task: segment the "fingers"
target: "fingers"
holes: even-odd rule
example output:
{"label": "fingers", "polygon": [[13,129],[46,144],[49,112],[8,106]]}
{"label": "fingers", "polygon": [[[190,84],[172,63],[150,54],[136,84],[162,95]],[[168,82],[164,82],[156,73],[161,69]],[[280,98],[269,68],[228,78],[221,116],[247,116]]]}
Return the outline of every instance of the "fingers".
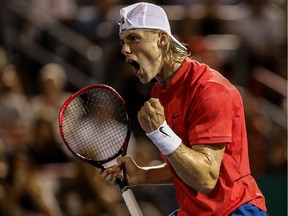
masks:
{"label": "fingers", "polygon": [[158,98],[151,98],[147,101],[146,101],[140,110],[137,115],[138,119],[139,122],[143,130],[148,133],[153,131],[157,129],[165,120],[165,118],[164,109],[160,102]]}
{"label": "fingers", "polygon": [[108,183],[112,185],[115,185],[117,176],[117,174],[110,169],[106,169],[108,170],[105,170],[100,174],[101,178],[107,182]]}
{"label": "fingers", "polygon": [[119,172],[117,168],[113,167],[107,169],[106,170],[98,169],[98,172],[101,178],[106,182],[112,185],[115,185],[116,183],[116,181],[119,176]]}
{"label": "fingers", "polygon": [[156,108],[162,107],[160,102],[158,98],[151,98],[147,101],[145,102],[148,104],[153,108],[158,109]]}
{"label": "fingers", "polygon": [[126,160],[127,160],[126,157],[120,157],[118,158],[117,159],[117,164],[110,167],[106,169],[104,169],[98,168],[97,170],[101,178],[106,182],[112,185],[115,185],[118,178],[121,178],[122,175],[121,174],[122,169],[125,164]]}
{"label": "fingers", "polygon": [[150,98],[149,100],[145,102],[143,107],[142,107],[144,112],[145,111],[148,112],[146,113],[151,115],[158,111],[162,111],[162,107],[163,108],[158,98]]}
{"label": "fingers", "polygon": [[133,186],[138,185],[140,181],[141,176],[139,174],[140,167],[138,166],[131,156],[127,155],[128,156],[120,157],[117,160],[118,165],[122,167],[124,167],[123,170],[123,176],[126,181],[127,179],[128,185]]}

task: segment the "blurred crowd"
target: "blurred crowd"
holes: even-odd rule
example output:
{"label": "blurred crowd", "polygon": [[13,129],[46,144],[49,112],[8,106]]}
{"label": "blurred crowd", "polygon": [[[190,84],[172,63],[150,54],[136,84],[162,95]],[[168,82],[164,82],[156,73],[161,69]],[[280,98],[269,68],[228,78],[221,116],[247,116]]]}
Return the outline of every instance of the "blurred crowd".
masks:
{"label": "blurred crowd", "polygon": [[[71,94],[80,88],[93,83],[104,83],[110,85],[118,91],[126,101],[131,120],[133,133],[130,142],[129,154],[133,154],[139,164],[144,166],[162,163],[160,155],[138,125],[136,115],[140,107],[149,97],[152,84],[142,85],[121,56],[117,20],[120,6],[138,2],[130,0],[11,0],[1,1],[0,16],[0,216],[124,216],[129,214],[118,187],[105,184],[97,174],[95,168],[75,159],[67,150],[61,140],[58,128],[58,115],[62,104]],[[276,173],[286,175],[287,169],[287,2],[283,0],[150,0],[150,2],[162,5],[170,18],[172,31],[182,41],[186,43],[192,58],[209,65],[223,74],[238,87],[242,95],[245,108],[252,174],[258,176]],[[132,188],[145,216],[160,216],[165,215],[177,208],[174,199],[174,189],[170,186]],[[83,83],[83,77],[87,78]]]}

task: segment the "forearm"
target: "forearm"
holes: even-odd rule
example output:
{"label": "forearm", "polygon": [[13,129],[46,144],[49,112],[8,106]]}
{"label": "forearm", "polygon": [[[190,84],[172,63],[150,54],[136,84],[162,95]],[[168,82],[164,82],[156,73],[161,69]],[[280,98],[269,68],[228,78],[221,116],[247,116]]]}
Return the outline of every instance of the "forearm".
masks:
{"label": "forearm", "polygon": [[187,147],[182,143],[175,151],[167,156],[170,163],[179,177],[188,185],[198,191],[202,193],[207,193],[214,188],[218,178],[221,160],[217,159],[222,157],[222,150],[219,150],[219,157],[211,157],[209,153],[204,151],[200,151],[202,145],[197,146],[198,150],[191,149]]}
{"label": "forearm", "polygon": [[167,164],[164,163],[164,164],[158,166],[148,167],[144,167],[140,168],[142,169],[140,181],[140,185],[155,184],[169,184],[173,183],[173,176],[170,170],[167,165]]}
{"label": "forearm", "polygon": [[114,184],[116,183],[116,179],[121,175],[121,171],[124,165],[125,167],[124,175],[130,186],[134,186],[154,184],[168,184],[173,183],[173,176],[170,170],[165,163],[157,166],[153,166],[143,167],[137,165],[131,156],[125,156],[117,158],[117,165],[111,167],[104,171],[100,169],[98,171],[102,178],[111,183]]}
{"label": "forearm", "polygon": [[181,138],[177,136],[174,132],[168,125],[165,121],[159,128],[147,134],[147,135],[164,155],[166,155],[170,163],[180,178],[188,185],[196,190],[201,192],[206,193],[213,189],[216,183],[219,174],[214,172],[219,168],[218,163],[214,163],[214,156],[212,160],[210,156],[214,155],[214,152],[209,152],[208,147],[205,150],[197,147],[205,145],[196,145],[195,149],[187,148],[182,142]]}

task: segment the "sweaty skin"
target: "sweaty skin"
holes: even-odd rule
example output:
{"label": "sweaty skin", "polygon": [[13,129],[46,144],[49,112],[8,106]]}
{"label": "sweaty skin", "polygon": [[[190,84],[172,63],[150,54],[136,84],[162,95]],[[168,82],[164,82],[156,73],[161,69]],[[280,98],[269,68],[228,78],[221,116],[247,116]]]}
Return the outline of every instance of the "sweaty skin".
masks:
{"label": "sweaty skin", "polygon": [[[174,169],[181,179],[188,185],[198,191],[202,193],[207,193],[213,189],[217,181],[219,175],[220,167],[224,152],[225,148],[225,144],[203,145],[194,145],[190,148],[187,147],[182,143],[176,150],[167,156],[168,159]],[[150,98],[144,105],[138,113],[138,120],[142,128],[146,133],[150,133],[161,126],[165,119],[164,110],[158,99]]]}
{"label": "sweaty skin", "polygon": [[[121,53],[125,55],[126,62],[136,61],[139,65],[139,68],[133,67],[134,72],[142,83],[148,83],[155,77],[163,88],[168,84],[177,71],[181,64],[177,62],[173,62],[167,54],[162,51],[163,47],[167,42],[169,37],[164,31],[153,37],[149,36],[150,32],[142,29],[135,29],[133,30],[125,30],[121,33],[120,40],[122,47]],[[206,145],[196,145],[190,144],[191,147],[187,147],[182,143],[176,150],[167,156],[169,161],[179,177],[188,185],[192,188],[202,193],[209,193],[215,186],[219,175],[220,167],[225,148],[225,143],[218,143]],[[129,185],[158,184],[165,184],[173,182],[173,175],[166,164],[152,167],[139,167],[130,156],[124,156],[117,159],[118,164],[109,168],[104,172],[99,170],[100,174],[108,183],[115,184],[116,178],[120,176],[122,166],[125,165],[125,178],[127,178]],[[137,116],[140,124],[142,128],[146,133],[150,133],[160,127],[165,120],[164,109],[159,100],[155,98],[150,98],[142,107]]]}

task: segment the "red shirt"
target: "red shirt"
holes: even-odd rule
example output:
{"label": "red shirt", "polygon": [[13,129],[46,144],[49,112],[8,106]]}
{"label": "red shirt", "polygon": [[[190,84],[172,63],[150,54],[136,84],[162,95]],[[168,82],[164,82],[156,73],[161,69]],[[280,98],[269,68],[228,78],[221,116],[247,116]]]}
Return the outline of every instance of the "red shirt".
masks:
{"label": "red shirt", "polygon": [[166,157],[162,156],[174,174],[174,183],[176,191],[176,198],[179,205],[179,216],[209,216],[213,215],[221,216],[227,215],[241,205],[249,202],[266,211],[265,200],[254,179],[250,174],[250,170],[248,154],[248,148],[242,99],[237,89],[226,79],[221,74],[205,65],[193,60],[186,59],[175,76],[166,88],[162,88],[159,83],[156,83],[152,90],[152,97],[158,98],[164,107],[166,120],[168,124],[177,135],[181,138],[183,143],[187,146],[202,144],[208,144],[227,143],[220,170],[219,178],[215,187],[212,191],[207,194],[202,194],[187,185],[177,176]]}

